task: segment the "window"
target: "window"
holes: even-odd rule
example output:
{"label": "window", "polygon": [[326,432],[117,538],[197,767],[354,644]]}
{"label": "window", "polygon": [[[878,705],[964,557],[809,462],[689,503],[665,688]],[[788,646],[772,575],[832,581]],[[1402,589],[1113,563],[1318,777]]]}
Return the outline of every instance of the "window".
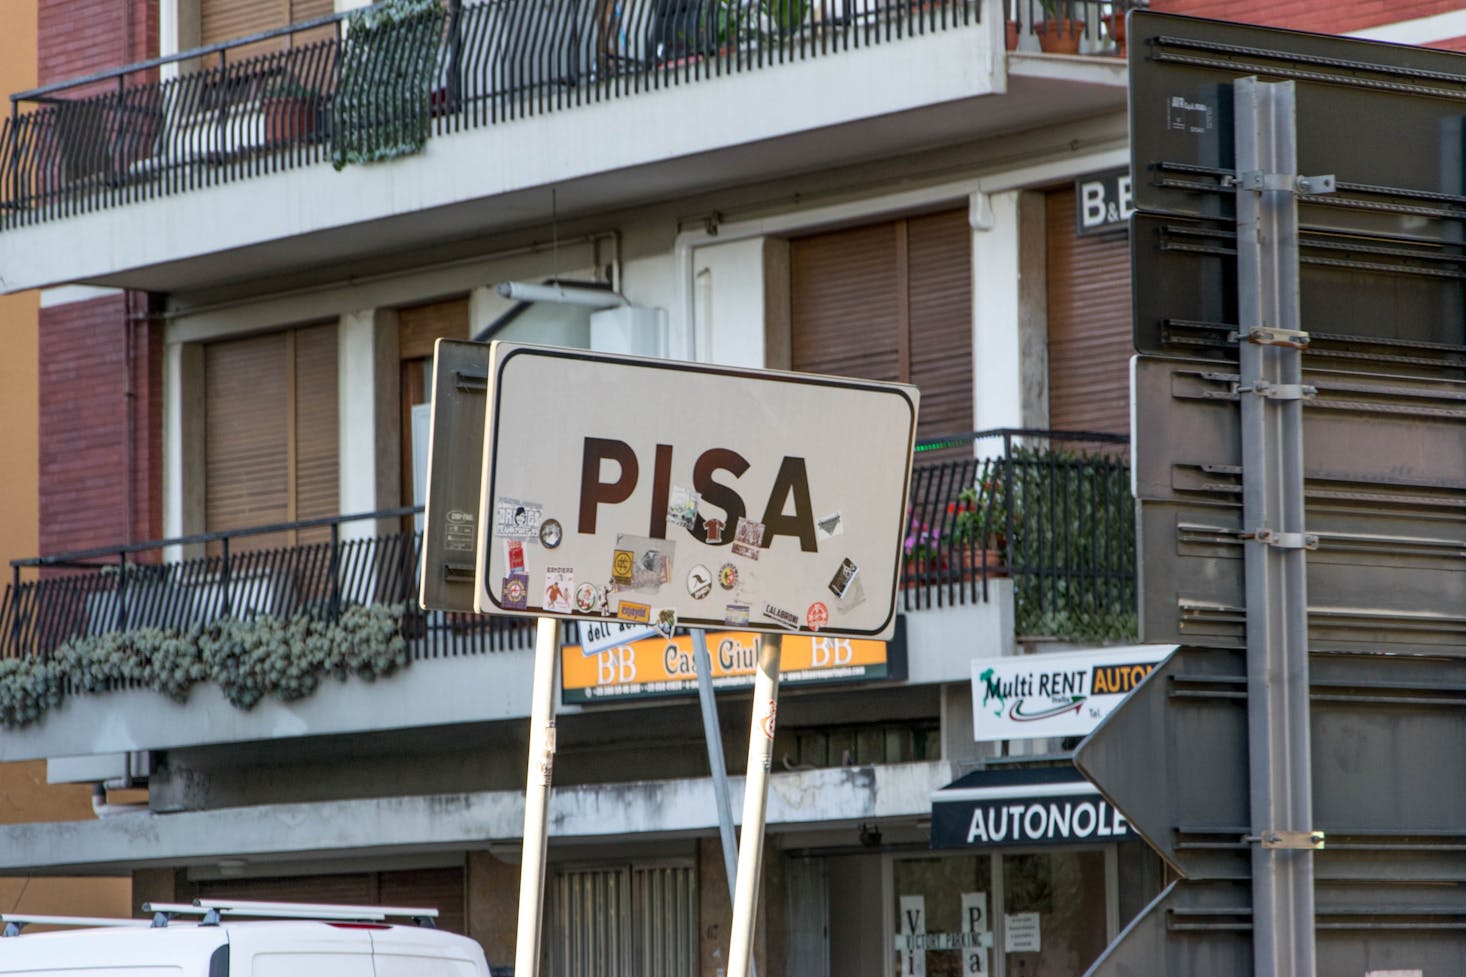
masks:
{"label": "window", "polygon": [[[333,323],[206,345],[204,352],[205,414],[205,531],[216,532],[337,515],[339,492],[337,326]],[[329,538],[329,528],[319,528],[243,538],[232,551],[323,541]]]}
{"label": "window", "polygon": [[966,209],[962,209],[797,239],[790,245],[792,370],[913,383],[920,388],[919,437],[970,431],[973,425],[971,241]]}
{"label": "window", "polygon": [[550,973],[557,977],[694,977],[697,973],[697,885],[695,867],[681,860],[633,865],[566,867],[556,874],[552,891],[551,924],[547,931],[552,936]]}

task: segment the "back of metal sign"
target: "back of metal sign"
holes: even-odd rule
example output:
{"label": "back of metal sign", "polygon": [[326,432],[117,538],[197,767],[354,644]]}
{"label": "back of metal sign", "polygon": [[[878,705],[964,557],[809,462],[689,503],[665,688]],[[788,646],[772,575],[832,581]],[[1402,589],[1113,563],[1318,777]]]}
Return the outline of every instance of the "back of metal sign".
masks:
{"label": "back of metal sign", "polygon": [[[1299,235],[1299,319],[1309,341],[1302,358],[1307,366],[1339,370],[1428,373],[1457,378],[1466,377],[1466,249],[1462,245],[1328,233],[1303,229]],[[1136,213],[1131,226],[1134,333],[1135,348],[1141,353],[1238,361],[1238,342],[1230,336],[1238,331],[1236,233],[1232,223]]]}
{"label": "back of metal sign", "polygon": [[[1309,646],[1311,650],[1466,655],[1466,526],[1460,520],[1438,521],[1403,518],[1386,508],[1347,505],[1309,508],[1306,529],[1318,537],[1318,549],[1307,556]],[[1264,545],[1245,540],[1241,506],[1170,502],[1143,502],[1139,522],[1140,633],[1142,641],[1245,648],[1244,545]]]}
{"label": "back of metal sign", "polygon": [[[1373,510],[1388,509],[1446,526],[1425,535],[1466,536],[1466,382],[1388,374],[1338,371],[1308,367],[1303,372],[1303,411],[1305,496],[1310,507],[1329,504]],[[1137,408],[1132,456],[1134,484],[1138,498],[1229,503],[1241,499],[1240,398],[1251,396],[1290,396],[1287,390],[1240,392],[1237,368],[1216,362],[1138,357],[1132,374]]]}
{"label": "back of metal sign", "polygon": [[476,527],[479,507],[490,344],[439,339],[435,347],[431,430],[421,563],[421,604],[429,610],[473,612]]}
{"label": "back of metal sign", "polygon": [[[1410,977],[1460,973],[1466,963],[1466,945],[1458,924],[1466,905],[1460,886],[1320,886],[1315,890],[1317,973],[1331,975]],[[1089,977],[1248,977],[1253,974],[1251,886],[1246,880],[1179,880],[1170,886],[1127,927],[1085,975]]]}
{"label": "back of metal sign", "polygon": [[1463,165],[1463,110],[1466,106],[1466,54],[1197,19],[1136,10],[1129,21],[1132,168],[1136,207],[1149,212],[1231,220],[1234,216],[1232,81],[1245,77],[1294,82],[1296,88],[1298,164],[1301,175],[1336,175],[1338,193],[1303,198],[1299,215],[1301,225],[1351,233],[1397,234],[1410,239],[1462,242],[1461,218],[1466,216],[1466,170]]}

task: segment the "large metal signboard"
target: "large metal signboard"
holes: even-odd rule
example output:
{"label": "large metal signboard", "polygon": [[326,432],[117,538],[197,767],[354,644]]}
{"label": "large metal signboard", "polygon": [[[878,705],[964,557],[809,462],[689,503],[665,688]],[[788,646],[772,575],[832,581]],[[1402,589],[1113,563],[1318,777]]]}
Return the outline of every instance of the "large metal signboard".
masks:
{"label": "large metal signboard", "polygon": [[1466,661],[1466,428],[1466,60],[1461,55],[1135,11],[1129,20],[1132,168],[1137,214],[1132,225],[1135,325],[1134,486],[1138,502],[1142,640],[1182,644],[1077,750],[1076,765],[1183,877],[1135,920],[1090,971],[1091,977],[1140,973],[1190,975],[1431,974],[1465,969],[1461,799],[1446,785],[1460,781],[1462,661]]}
{"label": "large metal signboard", "polygon": [[490,358],[485,450],[478,524],[476,611],[581,619],[607,618],[672,626],[886,638],[894,631],[897,577],[917,414],[918,391],[910,386],[633,358],[535,346],[494,344]]}

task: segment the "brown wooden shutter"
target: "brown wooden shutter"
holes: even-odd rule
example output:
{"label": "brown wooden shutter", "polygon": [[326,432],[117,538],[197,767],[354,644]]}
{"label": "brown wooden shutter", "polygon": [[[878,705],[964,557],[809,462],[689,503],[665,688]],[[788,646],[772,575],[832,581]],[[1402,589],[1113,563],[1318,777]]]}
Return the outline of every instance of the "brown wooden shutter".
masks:
{"label": "brown wooden shutter", "polygon": [[900,380],[900,353],[896,323],[902,312],[897,263],[896,225],[888,223],[793,240],[790,247],[792,368],[797,371],[885,380]]}
{"label": "brown wooden shutter", "polygon": [[911,373],[909,378],[921,391],[918,432],[924,438],[972,431],[973,427],[973,345],[971,235],[966,209],[912,219],[908,224]]}
{"label": "brown wooden shutter", "polygon": [[467,297],[398,309],[399,337],[399,358],[405,360],[432,356],[434,343],[437,338],[469,339],[469,311]]}
{"label": "brown wooden shutter", "polygon": [[[288,6],[285,0],[200,0],[200,42],[205,46],[232,40],[252,34],[284,26],[288,23]],[[251,46],[244,56],[262,53],[264,49]],[[232,61],[236,52],[230,51]]]}
{"label": "brown wooden shutter", "polygon": [[1082,430],[1125,434],[1129,431],[1129,359],[1133,351],[1129,278],[1130,274],[1128,236],[1125,232],[1078,237],[1075,231],[1075,201],[1072,187],[1046,194],[1048,340],[1050,427],[1055,430]]}
{"label": "brown wooden shutter", "polygon": [[[339,503],[337,328],[333,323],[286,332],[209,344],[205,349],[205,529],[214,532],[337,515]],[[304,531],[243,538],[231,547],[240,551],[329,539],[328,527]]]}
{"label": "brown wooden shutter", "polygon": [[287,335],[272,335],[213,343],[205,347],[205,529],[210,532],[236,529],[288,521],[290,496],[289,461],[285,448],[289,406],[287,395]]}
{"label": "brown wooden shutter", "polygon": [[[301,520],[337,515],[339,510],[338,365],[337,324],[331,323],[295,331],[294,409],[295,503],[293,519]],[[330,535],[328,527],[300,530],[298,541],[302,543],[328,540]]]}
{"label": "brown wooden shutter", "polygon": [[972,305],[970,233],[964,209],[793,240],[790,247],[792,364],[793,370],[915,383],[923,392],[918,429],[921,437],[950,434],[972,430]]}

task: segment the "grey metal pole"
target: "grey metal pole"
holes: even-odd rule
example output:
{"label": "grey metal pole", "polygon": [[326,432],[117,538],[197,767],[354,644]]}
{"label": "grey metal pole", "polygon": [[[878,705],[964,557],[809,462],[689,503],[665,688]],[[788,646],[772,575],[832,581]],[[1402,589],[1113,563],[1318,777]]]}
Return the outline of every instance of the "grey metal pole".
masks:
{"label": "grey metal pole", "polygon": [[[729,793],[727,773],[711,675],[711,663],[705,632],[701,629],[692,629],[691,633],[705,740],[714,787],[730,903],[736,898],[736,870],[738,849]],[[750,960],[750,974],[756,977],[756,970]]]}
{"label": "grey metal pole", "polygon": [[1247,77],[1234,82],[1236,152],[1241,421],[1245,569],[1251,815],[1254,973],[1259,977],[1313,977],[1316,971],[1307,636],[1306,547],[1315,544],[1304,532],[1301,353],[1299,302],[1297,192],[1308,189],[1297,171],[1294,83],[1263,83]]}
{"label": "grey metal pole", "polygon": [[755,925],[754,912],[757,901],[766,817],[768,783],[774,741],[782,635],[762,635],[754,689],[742,821],[742,834],[738,862],[730,941],[728,977],[751,977]]}
{"label": "grey metal pole", "polygon": [[520,977],[536,977],[539,971],[544,877],[547,843],[548,812],[555,748],[554,689],[559,650],[559,625],[554,618],[540,617],[537,622],[524,819],[522,856],[514,973]]}

